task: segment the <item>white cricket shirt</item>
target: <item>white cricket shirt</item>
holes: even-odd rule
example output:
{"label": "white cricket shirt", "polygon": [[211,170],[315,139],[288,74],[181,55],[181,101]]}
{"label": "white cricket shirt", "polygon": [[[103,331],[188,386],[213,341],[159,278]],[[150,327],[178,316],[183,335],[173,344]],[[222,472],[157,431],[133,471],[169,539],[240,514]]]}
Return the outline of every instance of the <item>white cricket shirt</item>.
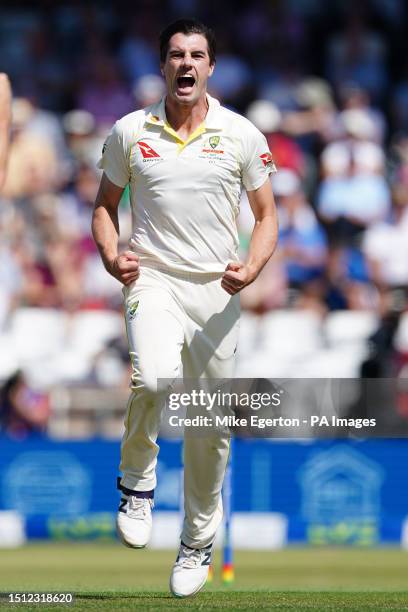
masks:
{"label": "white cricket shirt", "polygon": [[182,140],[166,121],[165,98],[155,105],[129,114],[117,121],[106,141],[98,167],[104,170],[109,180],[119,187],[125,187],[129,182],[133,228],[129,247],[139,255],[142,265],[175,272],[199,273],[223,273],[228,263],[237,260],[238,238],[236,219],[239,212],[239,203],[242,186],[248,191],[258,189],[275,168],[265,137],[247,119],[221,106],[217,100],[207,96],[209,109],[205,120],[186,141]]}

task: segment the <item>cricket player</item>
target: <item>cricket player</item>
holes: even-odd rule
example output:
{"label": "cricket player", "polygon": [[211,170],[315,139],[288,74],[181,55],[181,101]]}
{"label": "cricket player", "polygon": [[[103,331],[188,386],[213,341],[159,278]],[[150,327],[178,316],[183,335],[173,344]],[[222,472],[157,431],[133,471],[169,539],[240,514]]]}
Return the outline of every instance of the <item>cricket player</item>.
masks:
{"label": "cricket player", "polygon": [[9,143],[9,135],[11,120],[11,103],[12,97],[10,84],[7,75],[3,73],[0,73],[0,189],[2,188],[5,178],[7,166],[7,162]]}
{"label": "cricket player", "polygon": [[[206,93],[207,81],[215,67],[215,40],[212,31],[194,20],[180,20],[165,28],[160,37],[161,70],[166,82],[166,94],[159,103],[125,116],[115,124],[105,143],[99,166],[104,170],[94,209],[93,234],[107,271],[123,284],[128,340],[133,372],[121,451],[121,500],[117,521],[118,534],[124,543],[132,548],[142,548],[148,543],[151,532],[156,460],[159,448],[156,442],[161,415],[169,385],[182,372],[186,378],[228,379],[232,377],[238,336],[239,312],[239,292],[255,279],[272,254],[277,240],[277,222],[269,175],[275,168],[264,137],[248,120],[222,106]],[[184,482],[185,516],[179,553],[170,578],[172,594],[182,597],[197,593],[206,582],[216,530],[222,518],[221,490],[228,457],[227,437],[187,436],[184,443]],[[238,260],[237,219],[242,186],[246,189],[255,219],[248,259],[245,263]],[[118,206],[124,188],[130,184],[133,230],[128,251],[118,252]]]}

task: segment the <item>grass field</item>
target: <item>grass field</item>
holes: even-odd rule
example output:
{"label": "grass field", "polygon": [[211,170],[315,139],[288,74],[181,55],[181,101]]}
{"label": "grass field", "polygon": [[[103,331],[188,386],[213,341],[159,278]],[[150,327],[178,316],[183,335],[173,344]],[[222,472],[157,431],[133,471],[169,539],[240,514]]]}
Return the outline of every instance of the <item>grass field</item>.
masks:
{"label": "grass field", "polygon": [[1,610],[54,610],[58,609],[93,610],[153,610],[176,609],[199,610],[283,610],[287,611],[316,610],[347,610],[352,611],[379,610],[408,610],[408,553],[395,549],[360,550],[356,549],[305,549],[296,548],[275,552],[236,551],[235,555],[236,579],[233,585],[223,586],[219,578],[219,556],[215,555],[215,580],[194,598],[179,600],[171,597],[167,587],[170,569],[176,554],[171,551],[135,551],[113,544],[33,544],[21,549],[0,551],[0,592],[72,592],[76,598],[73,606],[29,605],[9,605],[4,598],[0,603]]}

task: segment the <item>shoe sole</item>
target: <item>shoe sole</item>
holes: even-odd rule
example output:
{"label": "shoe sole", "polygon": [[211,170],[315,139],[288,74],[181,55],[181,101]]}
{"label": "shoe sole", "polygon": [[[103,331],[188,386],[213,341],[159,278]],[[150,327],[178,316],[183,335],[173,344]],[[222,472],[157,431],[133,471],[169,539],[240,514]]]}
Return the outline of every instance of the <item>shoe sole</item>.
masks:
{"label": "shoe sole", "polygon": [[125,540],[118,528],[117,527],[116,532],[118,537],[121,543],[125,546],[129,548],[136,549],[142,549],[146,547],[147,545],[147,543],[143,545],[135,545],[131,544]]}
{"label": "shoe sole", "polygon": [[173,591],[171,586],[171,582],[170,581],[169,588],[170,586],[170,591],[174,597],[182,599],[181,598],[191,597],[197,594],[205,585],[207,581],[208,577],[209,576],[207,576],[199,587],[194,591],[186,595],[184,594],[179,594]]}

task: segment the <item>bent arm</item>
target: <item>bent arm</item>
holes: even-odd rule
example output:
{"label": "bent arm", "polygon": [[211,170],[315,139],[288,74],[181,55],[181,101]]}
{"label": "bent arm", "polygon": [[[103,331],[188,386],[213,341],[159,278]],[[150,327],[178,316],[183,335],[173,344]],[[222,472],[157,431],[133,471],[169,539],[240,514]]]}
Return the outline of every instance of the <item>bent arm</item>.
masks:
{"label": "bent arm", "polygon": [[111,273],[112,264],[118,253],[119,231],[118,209],[119,203],[124,189],[111,182],[104,173],[102,177],[95,203],[92,221],[92,233],[106,270]]}
{"label": "bent arm", "polygon": [[92,221],[92,232],[104,265],[107,271],[120,282],[127,286],[139,278],[139,258],[133,251],[126,251],[118,254],[119,231],[118,208],[119,204],[124,188],[117,186],[108,179],[104,172],[100,185],[95,204]]}
{"label": "bent arm", "polygon": [[246,264],[239,262],[235,262],[229,263],[220,283],[226,292],[233,295],[254,281],[275,250],[278,237],[278,228],[276,208],[272,191],[270,179],[268,177],[263,185],[256,190],[247,192],[250,205],[255,218],[255,223],[250,242],[248,257]]}
{"label": "bent arm", "polygon": [[254,275],[253,281],[270,258],[275,250],[278,238],[278,229],[277,214],[270,179],[268,178],[261,187],[254,191],[247,192],[249,202],[255,218],[255,225],[252,233],[247,261],[247,265],[249,269]]}

